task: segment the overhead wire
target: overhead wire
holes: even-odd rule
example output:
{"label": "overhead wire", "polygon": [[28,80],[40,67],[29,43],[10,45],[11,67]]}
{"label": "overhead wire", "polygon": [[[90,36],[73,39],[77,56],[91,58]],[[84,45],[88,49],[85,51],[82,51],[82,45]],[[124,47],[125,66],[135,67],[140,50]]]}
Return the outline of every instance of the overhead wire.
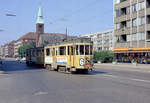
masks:
{"label": "overhead wire", "polygon": [[101,0],[94,0],[94,1],[89,3],[83,7],[80,8],[72,12],[71,14],[65,15],[57,19],[52,22],[49,23],[55,24],[53,23],[55,22],[59,22],[63,19],[65,19],[66,22],[68,20],[66,18],[70,17],[77,14],[78,13],[84,10],[85,9],[87,9],[87,7],[90,7],[94,5]]}

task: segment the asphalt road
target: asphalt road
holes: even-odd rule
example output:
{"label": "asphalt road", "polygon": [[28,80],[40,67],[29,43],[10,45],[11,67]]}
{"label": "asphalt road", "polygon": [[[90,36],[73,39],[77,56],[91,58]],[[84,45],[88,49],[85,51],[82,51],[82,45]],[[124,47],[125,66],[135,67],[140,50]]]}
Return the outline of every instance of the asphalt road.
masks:
{"label": "asphalt road", "polygon": [[27,67],[24,63],[13,61],[5,61],[2,67],[1,67],[4,72],[5,73],[0,74],[0,103],[150,103],[150,73],[141,72],[124,70],[118,69],[105,69],[105,67],[97,67],[94,72],[87,74],[89,75],[81,74],[65,74],[52,71],[48,71],[44,69],[36,67]]}

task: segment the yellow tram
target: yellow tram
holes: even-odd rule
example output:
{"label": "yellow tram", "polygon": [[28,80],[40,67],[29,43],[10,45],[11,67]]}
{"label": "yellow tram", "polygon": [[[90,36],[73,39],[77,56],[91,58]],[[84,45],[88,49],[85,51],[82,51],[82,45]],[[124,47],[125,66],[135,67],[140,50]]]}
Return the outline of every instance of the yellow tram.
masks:
{"label": "yellow tram", "polygon": [[93,56],[92,55],[92,43],[90,39],[88,38],[77,38],[79,39],[74,39],[66,41],[53,45],[51,45],[44,47],[44,65],[47,69],[52,70],[56,70],[66,72],[71,72],[82,71],[89,72],[87,71],[92,70],[92,65],[93,67],[92,60]]}
{"label": "yellow tram", "polygon": [[[83,72],[88,73],[88,71],[91,71],[93,67],[93,63],[92,61],[93,57],[92,52],[93,47],[93,43],[92,43],[90,38],[78,38],[74,39],[68,40],[54,44],[52,44],[48,45],[43,48],[37,48],[29,50],[27,52],[28,55],[26,60],[28,66],[29,65],[32,63],[37,64],[43,64],[46,69],[51,70],[55,70],[61,72],[67,72],[71,73],[76,72]],[[36,55],[38,54],[36,49],[40,49],[42,55],[39,56],[41,57],[36,57],[35,55]],[[34,52],[35,51],[35,54],[34,56]],[[34,61],[34,62],[32,61],[33,59]],[[43,50],[43,49],[44,49],[44,53]]]}

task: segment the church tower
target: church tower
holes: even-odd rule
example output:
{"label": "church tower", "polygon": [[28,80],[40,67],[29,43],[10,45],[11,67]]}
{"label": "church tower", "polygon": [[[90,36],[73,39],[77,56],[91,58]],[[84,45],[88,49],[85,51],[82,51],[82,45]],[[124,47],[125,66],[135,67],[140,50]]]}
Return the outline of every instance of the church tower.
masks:
{"label": "church tower", "polygon": [[39,41],[40,35],[43,35],[44,33],[44,23],[42,11],[42,7],[40,6],[38,13],[38,15],[36,23],[36,33],[37,37],[36,42],[36,46],[39,46]]}

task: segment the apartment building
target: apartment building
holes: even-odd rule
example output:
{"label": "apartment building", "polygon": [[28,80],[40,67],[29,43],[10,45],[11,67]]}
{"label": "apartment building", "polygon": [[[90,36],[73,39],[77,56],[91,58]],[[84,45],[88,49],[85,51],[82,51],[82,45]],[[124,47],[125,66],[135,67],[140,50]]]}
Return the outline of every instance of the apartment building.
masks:
{"label": "apartment building", "polygon": [[19,55],[18,51],[21,46],[28,45],[32,43],[35,43],[36,38],[35,40],[34,37],[32,38],[33,35],[35,35],[35,33],[29,33],[25,35],[24,35],[14,43],[14,57],[18,57]]}
{"label": "apartment building", "polygon": [[93,49],[96,51],[108,50],[112,51],[113,49],[113,37],[114,33],[113,35],[113,29],[108,29],[110,30],[107,30],[95,33],[84,35],[83,36],[83,37],[87,37],[91,38],[91,39],[93,42]]}
{"label": "apartment building", "polygon": [[[115,37],[114,51],[116,54],[116,58],[118,59],[120,58],[119,62],[120,61],[125,61],[121,58],[124,57],[127,62],[136,61],[142,63],[144,60],[145,62],[149,61],[150,53],[150,0],[114,0],[114,39]],[[130,55],[130,60],[129,58]]]}

